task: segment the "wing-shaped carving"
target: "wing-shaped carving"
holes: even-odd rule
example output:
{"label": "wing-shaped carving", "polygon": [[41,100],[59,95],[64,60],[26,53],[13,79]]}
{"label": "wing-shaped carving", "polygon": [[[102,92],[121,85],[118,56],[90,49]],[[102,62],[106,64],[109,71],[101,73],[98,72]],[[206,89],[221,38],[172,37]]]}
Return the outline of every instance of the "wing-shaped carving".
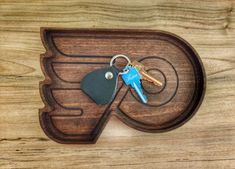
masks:
{"label": "wing-shaped carving", "polygon": [[[45,106],[39,113],[40,123],[45,133],[54,140],[61,143],[94,143],[97,139],[108,120],[111,115],[115,115],[123,122],[132,127],[143,131],[152,132],[157,132],[166,131],[181,125],[191,117],[200,105],[204,94],[205,86],[205,79],[203,67],[197,54],[188,43],[175,35],[161,31],[107,30],[73,29],[63,29],[41,28],[41,38],[46,50],[41,56],[41,67],[46,79],[40,83],[40,93]],[[80,90],[80,82],[87,72],[108,66],[110,59],[114,54],[125,54],[131,57],[131,60],[139,60],[145,65],[148,72],[162,81],[164,85],[160,88],[155,86],[148,82],[143,82],[143,88],[148,96],[149,100],[148,104],[142,104],[139,100],[134,91],[123,85],[121,79],[119,81],[117,94],[113,102],[108,105],[97,105]]]}

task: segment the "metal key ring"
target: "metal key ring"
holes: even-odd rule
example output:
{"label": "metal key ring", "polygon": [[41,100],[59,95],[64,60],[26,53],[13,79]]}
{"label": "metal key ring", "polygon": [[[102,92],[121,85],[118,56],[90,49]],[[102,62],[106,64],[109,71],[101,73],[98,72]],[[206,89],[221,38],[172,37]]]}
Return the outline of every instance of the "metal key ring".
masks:
{"label": "metal key ring", "polygon": [[[125,67],[131,64],[131,62],[129,58],[125,55],[121,54],[116,54],[118,55],[114,55],[111,60],[110,62],[110,66],[113,66],[113,62],[118,58],[120,57],[126,59],[128,63],[127,64]],[[118,73],[120,74],[123,75],[121,74],[125,74],[130,71],[128,69],[127,71],[121,72]]]}

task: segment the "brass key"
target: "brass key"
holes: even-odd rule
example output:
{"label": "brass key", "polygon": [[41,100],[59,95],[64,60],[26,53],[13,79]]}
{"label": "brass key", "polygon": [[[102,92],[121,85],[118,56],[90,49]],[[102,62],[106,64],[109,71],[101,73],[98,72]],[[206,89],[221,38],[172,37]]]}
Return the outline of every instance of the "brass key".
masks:
{"label": "brass key", "polygon": [[142,76],[142,79],[150,82],[154,84],[154,85],[161,86],[162,86],[162,83],[147,73],[144,68],[144,65],[137,61],[132,61],[130,65],[136,68]]}

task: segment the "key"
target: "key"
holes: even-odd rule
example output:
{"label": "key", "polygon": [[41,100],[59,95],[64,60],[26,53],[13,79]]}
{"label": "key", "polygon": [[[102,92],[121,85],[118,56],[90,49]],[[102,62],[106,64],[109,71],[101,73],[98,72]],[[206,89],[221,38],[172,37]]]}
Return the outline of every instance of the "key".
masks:
{"label": "key", "polygon": [[142,79],[150,82],[154,84],[154,85],[161,86],[162,86],[162,83],[147,73],[144,68],[144,65],[137,61],[133,61],[130,65],[136,68],[142,76]]}
{"label": "key", "polygon": [[127,73],[123,74],[122,73],[122,78],[125,84],[128,86],[130,85],[133,89],[134,88],[139,97],[143,103],[147,103],[148,99],[147,98],[144,94],[141,86],[141,82],[140,79],[142,78],[140,73],[139,72],[135,67],[127,66],[126,66],[123,71],[125,72],[128,71]]}

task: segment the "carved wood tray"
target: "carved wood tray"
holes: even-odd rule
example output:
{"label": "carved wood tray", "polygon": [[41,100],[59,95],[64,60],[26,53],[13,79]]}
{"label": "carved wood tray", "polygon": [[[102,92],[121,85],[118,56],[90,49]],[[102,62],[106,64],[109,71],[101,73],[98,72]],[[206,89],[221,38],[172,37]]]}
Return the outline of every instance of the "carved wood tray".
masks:
{"label": "carved wood tray", "polygon": [[[192,47],[184,40],[173,34],[161,31],[131,30],[112,30],[90,29],[63,29],[41,28],[41,37],[46,50],[45,54],[41,54],[41,67],[46,79],[40,83],[40,93],[45,106],[39,113],[40,123],[43,130],[51,139],[61,143],[95,143],[107,122],[112,115],[116,116],[123,122],[129,126],[142,131],[149,132],[159,132],[168,131],[182,125],[192,117],[202,102],[205,90],[205,75],[202,63],[198,55]],[[144,64],[148,72],[164,83],[162,87],[157,87],[148,82],[143,81],[142,85],[145,93],[150,101],[146,104],[141,103],[134,91],[123,84],[120,78],[118,84],[117,94],[113,102],[108,105],[97,105],[86,95],[80,89],[80,80],[89,72],[99,68],[108,67],[111,57],[116,54],[124,54],[130,57],[131,60],[139,60]]]}

